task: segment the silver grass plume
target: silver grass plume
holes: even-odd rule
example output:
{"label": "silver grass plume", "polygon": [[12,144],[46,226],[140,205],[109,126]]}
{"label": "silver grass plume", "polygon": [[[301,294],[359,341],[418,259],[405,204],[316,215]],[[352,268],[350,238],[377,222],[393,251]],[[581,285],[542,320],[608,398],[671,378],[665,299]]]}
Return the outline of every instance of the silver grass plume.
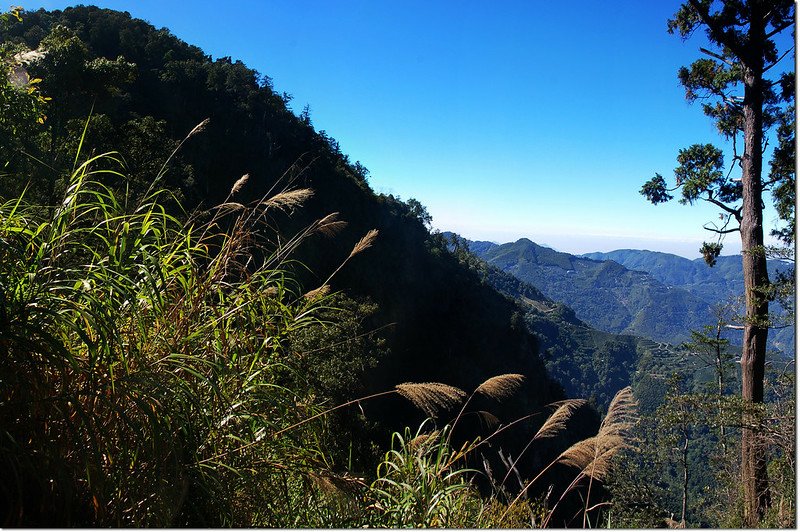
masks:
{"label": "silver grass plume", "polygon": [[514,394],[518,389],[525,378],[523,374],[517,374],[511,373],[494,376],[486,380],[476,389],[476,393],[498,400],[504,399]]}
{"label": "silver grass plume", "polygon": [[598,435],[611,434],[621,435],[631,427],[635,422],[635,417],[637,405],[637,401],[633,395],[631,387],[627,386],[616,393],[609,406],[607,414],[601,424]]}
{"label": "silver grass plume", "polygon": [[348,259],[358,254],[372,246],[377,237],[380,232],[376,229],[372,229],[363,237],[357,242],[353,249],[348,257]]}
{"label": "silver grass plume", "polygon": [[313,231],[329,237],[333,237],[346,227],[348,225],[347,221],[339,220],[339,212],[335,212],[327,215],[318,221]]}
{"label": "silver grass plume", "polygon": [[343,494],[352,495],[356,493],[365,486],[363,478],[355,477],[345,474],[338,474],[324,470],[319,472],[309,471],[308,475],[315,484],[323,491],[329,494]]}
{"label": "silver grass plume", "polygon": [[417,450],[422,448],[431,441],[438,439],[441,433],[438,429],[428,433],[422,433],[417,435],[408,442],[409,449],[413,450]]}
{"label": "silver grass plume", "polygon": [[227,214],[233,212],[235,212],[246,209],[243,204],[236,202],[225,202],[214,207],[219,211],[221,215]]}
{"label": "silver grass plume", "polygon": [[458,404],[466,397],[466,393],[458,388],[440,383],[403,383],[396,385],[395,389],[400,395],[422,410],[430,417],[436,417],[439,410],[452,408]]}
{"label": "silver grass plume", "polygon": [[551,437],[555,436],[566,429],[566,423],[577,409],[587,403],[584,399],[571,399],[559,403],[558,407],[547,419],[534,436],[534,440]]}
{"label": "silver grass plume", "polygon": [[245,174],[239,178],[233,185],[230,192],[230,197],[236,194],[245,186],[249,179],[249,174]]}
{"label": "silver grass plume", "polygon": [[602,480],[609,470],[611,465],[611,460],[616,453],[627,446],[625,432],[633,425],[636,403],[630,385],[616,393],[609,406],[608,412],[601,425],[597,435],[574,444],[560,455],[556,461],[582,469],[582,473],[597,480]]}
{"label": "silver grass plume", "polygon": [[196,125],[189,133],[184,140],[191,138],[191,137],[204,131],[207,126],[210,122],[210,118],[206,118]]}
{"label": "silver grass plume", "polygon": [[488,427],[495,427],[499,426],[501,422],[496,416],[491,413],[487,411],[480,410],[475,412],[475,413],[484,424]]}
{"label": "silver grass plume", "polygon": [[313,300],[320,297],[323,297],[329,293],[330,293],[330,286],[326,284],[314,289],[309,291],[304,294],[304,297],[309,300]]}
{"label": "silver grass plume", "polygon": [[282,192],[263,201],[262,204],[267,208],[277,208],[283,211],[293,210],[314,195],[312,189],[296,189]]}

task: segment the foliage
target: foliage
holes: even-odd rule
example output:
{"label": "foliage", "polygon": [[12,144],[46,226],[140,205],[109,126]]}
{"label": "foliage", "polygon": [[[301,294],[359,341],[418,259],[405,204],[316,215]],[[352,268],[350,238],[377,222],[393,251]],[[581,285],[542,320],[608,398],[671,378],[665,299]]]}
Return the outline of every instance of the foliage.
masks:
{"label": "foliage", "polygon": [[378,467],[377,478],[370,488],[376,499],[374,506],[381,515],[381,523],[394,528],[411,527],[439,527],[454,528],[475,527],[479,521],[482,504],[479,494],[469,481],[468,476],[473,471],[463,468],[454,468],[453,464],[463,458],[467,445],[460,451],[451,450],[448,443],[450,427],[429,433],[424,432],[424,423],[414,436],[407,428],[404,434],[393,433],[392,448]]}
{"label": "foliage", "polygon": [[[26,67],[28,63],[36,59],[37,54],[28,50],[23,46],[16,46],[4,40],[0,45],[0,177],[4,174],[15,150],[20,146],[19,139],[21,134],[37,129],[45,120],[45,105],[49,99],[42,94],[38,87],[42,79],[30,76]],[[5,32],[13,25],[22,21],[20,8],[12,8],[9,12],[0,13],[0,32]]]}
{"label": "foliage", "polygon": [[187,226],[163,210],[164,191],[157,191],[133,205],[96,180],[100,175],[118,175],[119,161],[111,154],[89,158],[73,172],[64,198],[54,211],[25,203],[22,198],[5,202],[0,209],[2,244],[2,383],[0,454],[4,479],[4,523],[45,526],[75,524],[113,525],[282,524],[287,512],[278,495],[297,489],[310,472],[325,467],[325,449],[319,445],[324,426],[277,438],[270,435],[319,408],[309,387],[287,387],[287,377],[298,371],[288,341],[297,331],[319,322],[315,315],[326,300],[305,298],[285,272],[286,259],[300,238],[258,260],[250,242],[267,210],[281,204],[278,195],[249,208],[239,204],[196,215]]}
{"label": "foliage", "polygon": [[[794,376],[790,366],[769,372],[767,381],[771,383],[766,404],[757,408],[739,399],[734,375],[727,373],[721,394],[713,372],[697,371],[705,364],[690,352],[699,352],[696,346],[680,360],[660,367],[643,359],[637,374],[641,375],[634,389],[640,399],[642,416],[629,437],[636,442],[635,449],[623,451],[615,465],[609,484],[612,495],[609,515],[614,526],[648,528],[680,525],[683,499],[686,495],[686,526],[725,528],[743,527],[745,522],[739,471],[740,448],[738,441],[744,413],[756,420],[756,428],[769,450],[769,469],[771,474],[773,495],[778,501],[759,525],[765,527],[794,527],[795,466],[794,461]],[[663,395],[646,405],[643,395],[657,390],[659,384],[663,385]],[[714,354],[716,337],[712,335],[698,343]],[[681,373],[663,374],[668,367],[677,368]]]}

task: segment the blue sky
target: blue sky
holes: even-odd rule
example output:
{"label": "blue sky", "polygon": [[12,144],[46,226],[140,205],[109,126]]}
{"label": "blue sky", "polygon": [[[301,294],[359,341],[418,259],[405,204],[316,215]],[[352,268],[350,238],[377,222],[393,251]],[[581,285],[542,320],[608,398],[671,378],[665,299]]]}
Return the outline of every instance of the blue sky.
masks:
{"label": "blue sky", "polygon": [[[98,1],[101,7],[126,10],[217,57],[230,56],[271,77],[276,90],[293,95],[292,108],[299,114],[307,104],[315,127],[338,139],[342,150],[371,170],[370,183],[374,190],[420,200],[432,214],[434,228],[457,231],[467,238],[505,242],[524,237],[572,253],[632,248],[671,252],[695,259],[700,242],[714,238],[702,225],[718,219],[718,209],[704,205],[649,205],[637,190],[657,171],[670,182],[678,149],[700,142],[724,143],[698,106],[686,103],[675,72],[698,57],[699,37],[686,42],[666,33],[666,21],[680,4],[666,0],[553,2],[536,0],[507,1],[328,0],[198,1],[148,0]],[[61,9],[72,2],[19,2],[25,8]],[[724,254],[739,253],[738,234],[727,237]],[[764,216],[767,230],[775,225],[776,213],[769,207]]]}

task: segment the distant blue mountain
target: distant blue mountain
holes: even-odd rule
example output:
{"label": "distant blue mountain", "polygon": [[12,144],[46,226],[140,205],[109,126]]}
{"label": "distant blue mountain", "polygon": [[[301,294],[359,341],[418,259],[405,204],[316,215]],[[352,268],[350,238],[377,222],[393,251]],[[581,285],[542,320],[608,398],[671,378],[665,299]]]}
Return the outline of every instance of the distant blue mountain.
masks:
{"label": "distant blue mountain", "polygon": [[[712,304],[731,297],[736,297],[742,294],[744,289],[741,256],[735,255],[718,257],[715,267],[709,267],[702,258],[692,260],[667,253],[639,250],[624,249],[607,252],[588,253],[580,256],[596,260],[613,260],[629,269],[647,272],[666,285],[684,289]],[[791,267],[787,264],[777,260],[768,260],[768,267],[773,278],[776,271],[785,272]]]}
{"label": "distant blue mountain", "polygon": [[[601,330],[619,334],[632,334],[672,343],[679,343],[688,339],[691,330],[699,330],[715,321],[711,306],[739,295],[744,291],[740,256],[721,256],[714,268],[708,267],[702,259],[692,260],[665,253],[636,250],[622,250],[576,256],[556,251],[523,238],[515,242],[498,245],[490,242],[469,242],[470,250],[489,263],[538,288],[549,298],[572,308],[578,318]],[[784,329],[771,334],[771,346],[793,354],[794,334],[792,329]],[[789,266],[779,261],[769,261],[770,270],[786,270]]]}
{"label": "distant blue mountain", "polygon": [[[692,260],[666,253],[641,250],[624,249],[607,252],[593,252],[581,256],[598,260],[612,260],[628,268],[644,271],[665,284],[688,291],[712,305],[734,300],[743,294],[744,288],[741,255],[719,256],[714,267],[709,267],[702,258]],[[793,355],[795,342],[795,331],[791,326],[770,331],[770,345],[783,351]],[[786,273],[793,267],[789,264],[779,260],[768,260],[768,268],[771,280],[779,273]],[[774,302],[771,306],[771,311],[779,314],[783,311]]]}
{"label": "distant blue mountain", "polygon": [[491,247],[481,246],[470,247],[472,251],[491,264],[538,288],[548,297],[571,307],[578,318],[602,330],[619,334],[633,334],[675,344],[689,337],[689,330],[699,323],[708,323],[712,318],[708,303],[684,290],[667,286],[646,272],[628,269],[616,262],[579,257],[541,246],[527,239],[521,239],[516,242]]}

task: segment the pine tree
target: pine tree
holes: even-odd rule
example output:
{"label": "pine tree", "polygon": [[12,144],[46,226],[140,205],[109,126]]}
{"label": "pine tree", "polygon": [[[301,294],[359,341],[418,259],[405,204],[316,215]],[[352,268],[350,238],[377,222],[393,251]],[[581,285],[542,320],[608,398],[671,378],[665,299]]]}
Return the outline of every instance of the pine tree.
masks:
{"label": "pine tree", "polygon": [[[680,69],[678,75],[690,102],[701,100],[704,113],[715,121],[719,132],[732,144],[733,158],[729,171],[725,170],[722,150],[710,144],[696,144],[679,152],[675,188],[670,190],[662,176],[656,174],[640,191],[654,204],[671,200],[671,190],[681,190],[681,203],[708,202],[722,209],[723,225],[705,227],[718,235],[717,242],[705,242],[701,250],[709,264],[713,265],[722,248],[721,239],[725,234],[739,232],[741,236],[746,308],[742,345],[742,396],[746,403],[762,403],[764,399],[764,378],[769,316],[767,295],[770,288],[764,244],[763,209],[763,192],[772,189],[779,190],[789,179],[794,180],[794,173],[774,172],[764,175],[763,160],[768,130],[777,124],[793,97],[794,90],[784,90],[794,85],[794,71],[774,76],[774,68],[782,64],[793,65],[793,41],[782,51],[778,43],[794,26],[794,3],[790,0],[687,0],[668,23],[668,31],[686,39],[699,29],[704,29],[711,49],[699,48],[704,57]],[[742,434],[742,473],[746,524],[756,526],[770,504],[765,452],[758,440],[752,419],[744,419]],[[741,171],[740,178],[733,175],[738,167]]]}

